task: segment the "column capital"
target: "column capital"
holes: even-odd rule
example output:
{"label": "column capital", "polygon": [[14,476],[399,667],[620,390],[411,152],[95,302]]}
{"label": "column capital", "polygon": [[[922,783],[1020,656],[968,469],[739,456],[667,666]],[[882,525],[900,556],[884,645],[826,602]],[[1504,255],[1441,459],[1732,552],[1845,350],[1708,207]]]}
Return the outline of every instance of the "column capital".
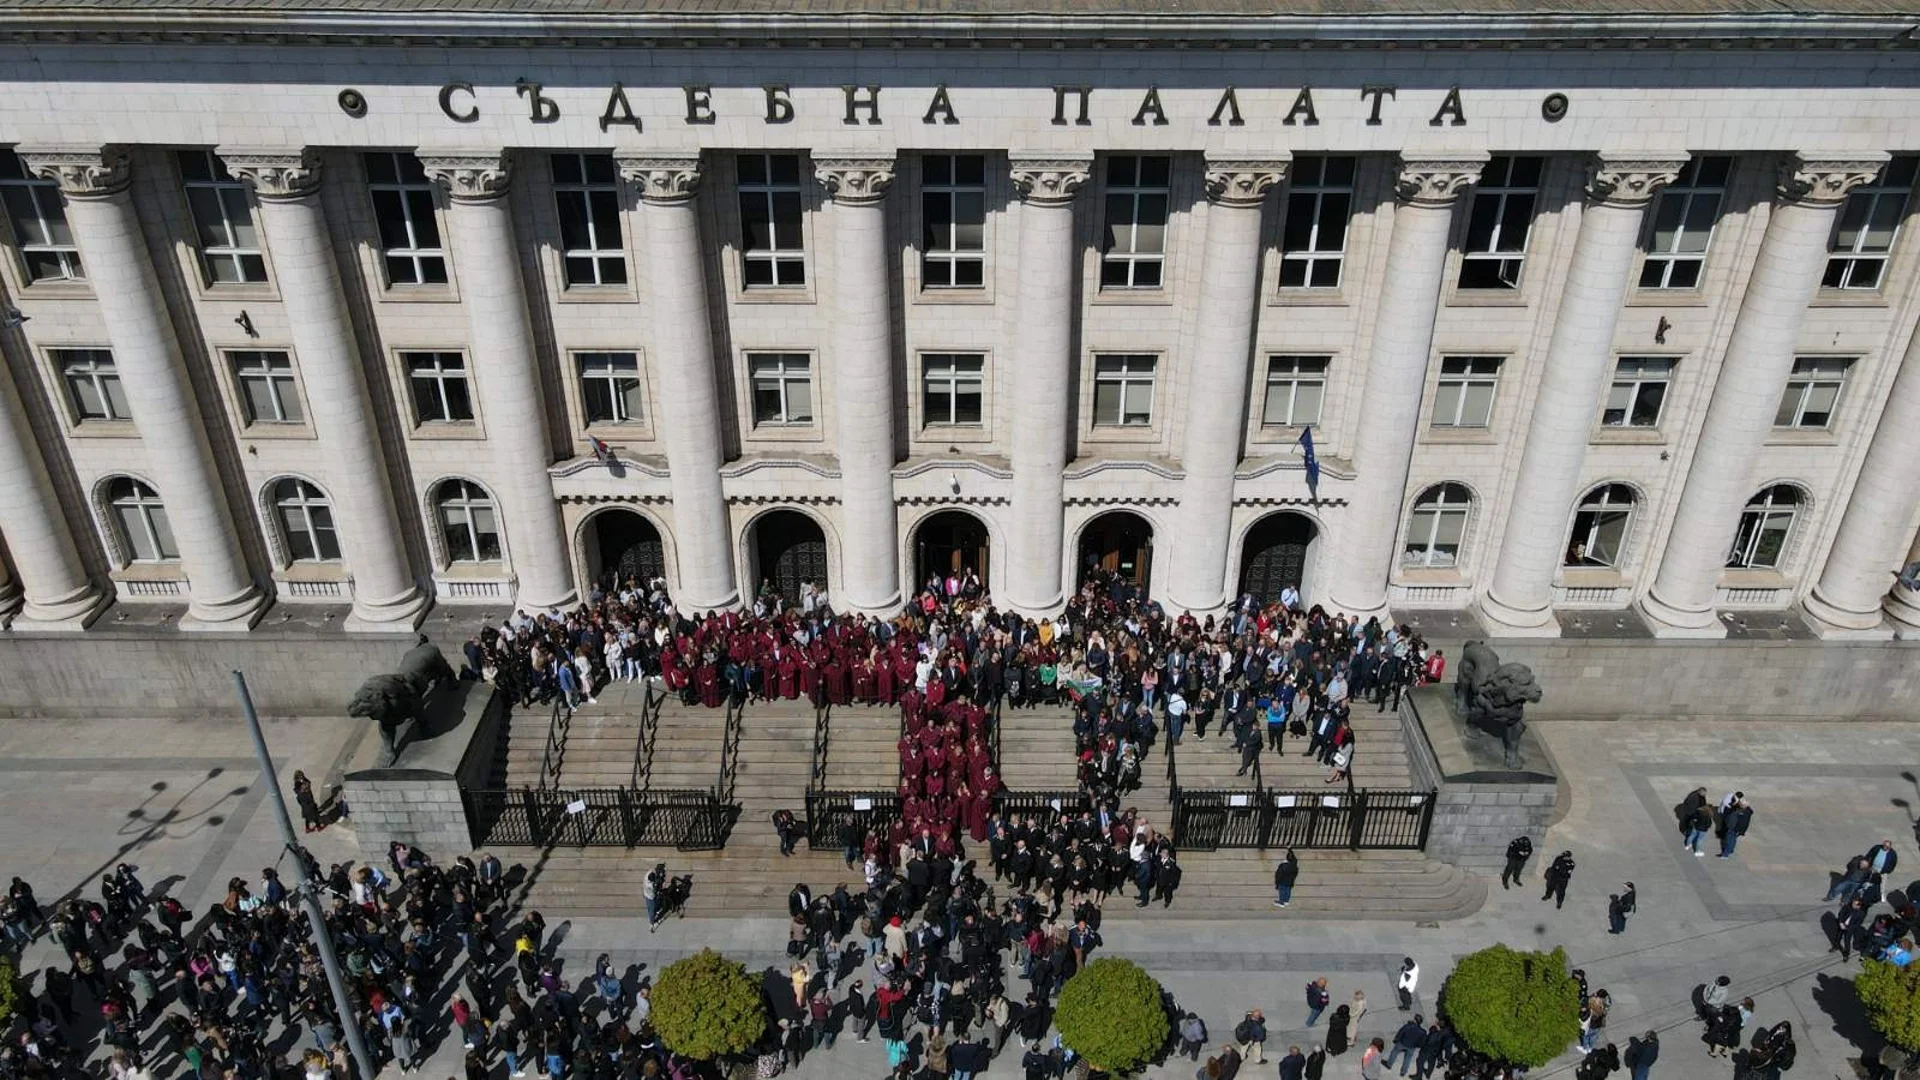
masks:
{"label": "column capital", "polygon": [[1590,199],[1600,204],[1630,208],[1645,206],[1661,188],[1674,181],[1690,159],[1685,152],[1624,154],[1600,152],[1589,166],[1586,189]]}
{"label": "column capital", "polygon": [[678,204],[693,200],[703,176],[700,154],[696,151],[685,153],[642,153],[617,151],[614,156],[616,166],[622,179],[636,186],[644,202],[661,205]]}
{"label": "column capital", "polygon": [[1271,188],[1286,178],[1291,162],[1291,154],[1283,153],[1255,159],[1207,156],[1204,185],[1209,200],[1219,205],[1250,208],[1259,206]]}
{"label": "column capital", "polygon": [[816,179],[823,185],[829,198],[837,203],[852,205],[873,205],[883,201],[895,177],[895,159],[891,156],[869,155],[824,155],[813,158],[812,162]]}
{"label": "column capital", "polygon": [[251,185],[258,197],[264,201],[298,200],[314,194],[320,189],[320,166],[318,154],[311,148],[284,148],[268,149],[220,147],[215,151],[233,177]]}
{"label": "column capital", "polygon": [[1402,154],[1395,184],[1396,192],[1400,200],[1416,206],[1443,207],[1451,205],[1464,189],[1477,182],[1490,156],[1484,152],[1465,152],[1450,154]]}
{"label": "column capital", "polygon": [[1865,152],[1845,154],[1814,153],[1802,151],[1786,157],[1779,165],[1779,194],[1784,201],[1820,205],[1832,205],[1843,201],[1854,188],[1870,182],[1879,175],[1891,157],[1885,152]]}
{"label": "column capital", "polygon": [[1060,207],[1070,205],[1082,185],[1089,179],[1093,160],[1092,152],[1077,153],[1037,154],[1013,151],[1008,154],[1011,178],[1024,201],[1035,205]]}
{"label": "column capital", "polygon": [[16,151],[31,173],[58,184],[62,194],[70,198],[95,198],[113,195],[126,189],[130,181],[130,164],[127,152],[120,146],[73,145],[19,146]]}
{"label": "column capital", "polygon": [[510,186],[510,165],[507,151],[442,150],[438,151],[422,148],[415,151],[429,180],[444,187],[455,202],[488,202],[505,196]]}

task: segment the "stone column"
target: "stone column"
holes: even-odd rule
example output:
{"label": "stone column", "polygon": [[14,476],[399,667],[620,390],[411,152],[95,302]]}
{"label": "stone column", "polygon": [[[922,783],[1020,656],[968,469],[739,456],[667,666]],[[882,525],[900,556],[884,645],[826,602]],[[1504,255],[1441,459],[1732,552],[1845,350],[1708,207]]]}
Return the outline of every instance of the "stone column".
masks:
{"label": "stone column", "polygon": [[1187,387],[1188,406],[1182,453],[1185,474],[1177,516],[1179,541],[1173,550],[1171,605],[1200,614],[1223,610],[1229,599],[1227,579],[1235,472],[1243,449],[1255,316],[1259,301],[1262,206],[1270,189],[1286,176],[1290,155],[1258,160],[1207,157],[1205,186],[1210,204],[1207,215],[1197,327]]}
{"label": "stone column", "polygon": [[509,164],[506,152],[435,152],[422,149],[418,154],[428,177],[445,188],[450,197],[449,228],[469,330],[470,364],[494,465],[495,495],[500,501],[517,588],[516,605],[525,611],[568,607],[578,602],[561,517],[548,470],[552,457],[533,334],[509,203]]}
{"label": "stone column", "polygon": [[1845,509],[1819,580],[1803,603],[1816,629],[1833,636],[1877,632],[1885,613],[1908,613],[1913,592],[1895,584],[1894,575],[1906,564],[1916,511],[1920,511],[1920,485],[1915,482],[1914,467],[1920,460],[1920,334],[1912,336]]}
{"label": "stone column", "polygon": [[654,416],[666,447],[673,504],[674,547],[678,576],[674,597],[682,611],[732,608],[739,603],[728,509],[719,472],[724,460],[722,410],[714,369],[715,358],[696,196],[702,175],[698,151],[681,154],[615,154],[622,177],[639,188],[642,223],[648,251],[647,283],[653,332],[651,362],[658,375],[663,399]]}
{"label": "stone column", "polygon": [[1025,203],[1018,218],[1019,260],[1013,355],[1012,452],[1013,484],[1006,585],[995,590],[1002,606],[1029,615],[1054,613],[1062,606],[1064,466],[1072,408],[1073,324],[1080,297],[1075,287],[1074,198],[1089,176],[1093,158],[1091,153],[1037,156],[1009,153],[1011,177]]}
{"label": "stone column", "polygon": [[19,150],[32,172],[58,183],[67,200],[67,217],[82,255],[115,360],[145,450],[151,480],[164,503],[190,585],[190,608],[179,624],[182,630],[246,631],[259,619],[269,601],[252,579],[239,542],[237,529],[133,204],[128,194],[129,170],[126,152],[117,148],[61,147]]}
{"label": "stone column", "polygon": [[1453,208],[1461,192],[1476,182],[1489,155],[1481,153],[1425,157],[1403,154],[1395,188],[1398,196],[1366,377],[1362,411],[1356,423],[1352,457],[1356,473],[1350,504],[1342,516],[1329,598],[1331,609],[1363,617],[1386,613],[1388,581],[1393,568],[1404,490],[1415,443],[1434,326],[1446,267]]}
{"label": "stone column", "polygon": [[835,205],[829,221],[834,235],[832,353],[829,358],[834,388],[834,436],[841,476],[841,580],[834,585],[835,607],[873,614],[894,614],[901,602],[897,516],[893,493],[895,365],[892,351],[891,296],[884,198],[895,176],[892,156],[821,156],[814,160],[815,173]]}
{"label": "stone column", "polygon": [[1632,270],[1645,208],[1660,188],[1673,180],[1686,162],[1686,154],[1616,156],[1602,154],[1589,175],[1588,196],[1549,345],[1542,384],[1533,406],[1527,438],[1491,586],[1481,601],[1482,622],[1492,635],[1557,636],[1559,629],[1551,610],[1553,576],[1565,546],[1568,510],[1577,498],[1582,465],[1596,413],[1609,385],[1616,323]]}
{"label": "stone column", "polygon": [[[1920,633],[1920,591],[1902,584],[1896,584],[1886,598],[1884,606],[1886,612],[1894,620],[1897,630],[1910,639]],[[1903,566],[1920,561],[1920,536],[1916,536],[1903,561]]]}
{"label": "stone column", "polygon": [[47,467],[4,358],[0,356],[0,530],[18,577],[9,583],[5,565],[0,563],[0,615],[19,609],[11,625],[18,630],[81,630],[92,622],[111,599],[90,580],[49,477]]}
{"label": "stone column", "polygon": [[312,150],[255,150],[223,148],[218,152],[233,175],[251,185],[257,197],[272,264],[321,454],[311,468],[326,481],[352,582],[353,608],[345,625],[348,630],[403,632],[419,627],[429,602],[416,583],[408,561],[359,352],[334,258],[331,239],[321,200],[318,156]]}
{"label": "stone column", "polygon": [[1683,491],[1651,589],[1640,605],[1657,636],[1724,636],[1714,608],[1717,585],[1753,480],[1752,464],[1772,429],[1774,415],[1797,351],[1806,309],[1816,292],[1828,255],[1828,243],[1836,212],[1851,189],[1872,179],[1888,160],[1885,154],[1831,158],[1801,153],[1782,162],[1779,190],[1729,341]]}

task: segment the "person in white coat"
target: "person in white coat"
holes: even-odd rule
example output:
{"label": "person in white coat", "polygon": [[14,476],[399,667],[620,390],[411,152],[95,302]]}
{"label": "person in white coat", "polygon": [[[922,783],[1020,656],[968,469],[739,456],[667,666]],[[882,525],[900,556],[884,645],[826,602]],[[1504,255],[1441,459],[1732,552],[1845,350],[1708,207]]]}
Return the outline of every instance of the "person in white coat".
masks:
{"label": "person in white coat", "polygon": [[1404,1011],[1411,1010],[1419,976],[1419,967],[1411,957],[1405,957],[1396,981],[1396,990],[1399,1010]]}

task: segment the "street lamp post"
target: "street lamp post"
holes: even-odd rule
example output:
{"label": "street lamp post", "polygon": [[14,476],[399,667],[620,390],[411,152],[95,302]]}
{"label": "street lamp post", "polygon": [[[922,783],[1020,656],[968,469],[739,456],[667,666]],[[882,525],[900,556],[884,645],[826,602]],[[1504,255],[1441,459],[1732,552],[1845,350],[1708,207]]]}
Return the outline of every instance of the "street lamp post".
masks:
{"label": "street lamp post", "polygon": [[296,891],[306,912],[318,949],[342,1031],[362,1080],[374,1080],[378,1074],[354,1014],[327,923],[317,895],[318,883],[311,876],[292,827],[291,820],[243,673],[235,669],[231,674],[252,739],[263,781],[267,785],[286,849],[294,853],[299,879]]}

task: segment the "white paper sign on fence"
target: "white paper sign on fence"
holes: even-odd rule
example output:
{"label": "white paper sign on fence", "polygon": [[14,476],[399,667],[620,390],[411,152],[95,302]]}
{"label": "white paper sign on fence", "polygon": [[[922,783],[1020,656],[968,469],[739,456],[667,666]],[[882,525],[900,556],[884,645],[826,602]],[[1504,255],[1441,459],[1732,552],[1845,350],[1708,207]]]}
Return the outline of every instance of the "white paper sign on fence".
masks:
{"label": "white paper sign on fence", "polygon": [[869,798],[854,798],[852,801],[852,810],[857,812],[868,811],[872,809],[872,800]]}
{"label": "white paper sign on fence", "polygon": [[577,800],[567,804],[565,810],[567,814],[572,815],[582,813],[587,809],[587,803],[583,800]]}

